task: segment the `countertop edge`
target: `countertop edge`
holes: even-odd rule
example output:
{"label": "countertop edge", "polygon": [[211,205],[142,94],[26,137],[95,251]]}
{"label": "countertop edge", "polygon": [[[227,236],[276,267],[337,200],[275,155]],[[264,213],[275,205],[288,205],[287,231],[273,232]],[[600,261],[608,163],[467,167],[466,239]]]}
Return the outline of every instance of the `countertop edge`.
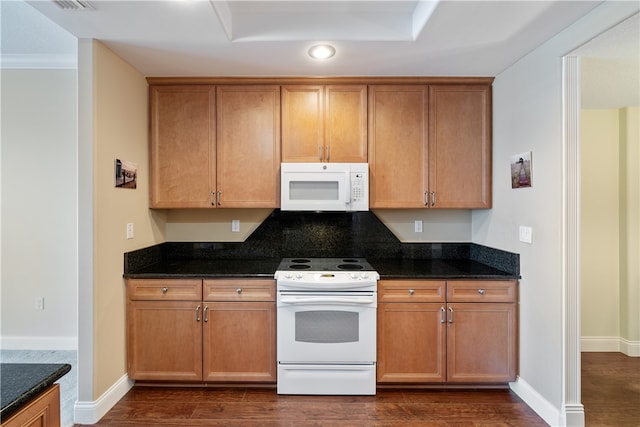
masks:
{"label": "countertop edge", "polygon": [[[3,422],[16,413],[26,404],[36,397],[42,392],[52,385],[62,377],[71,371],[71,364],[48,364],[54,366],[60,365],[60,367],[53,371],[19,395],[0,409],[0,422]],[[1,365],[19,365],[12,363],[4,363]],[[33,364],[36,365],[46,365],[44,364]],[[6,385],[5,380],[2,385]]]}

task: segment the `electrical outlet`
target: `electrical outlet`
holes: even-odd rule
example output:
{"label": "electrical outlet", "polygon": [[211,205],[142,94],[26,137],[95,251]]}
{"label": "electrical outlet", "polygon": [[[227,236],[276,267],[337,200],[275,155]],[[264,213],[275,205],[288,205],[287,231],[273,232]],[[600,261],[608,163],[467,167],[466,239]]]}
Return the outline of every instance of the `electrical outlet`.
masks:
{"label": "electrical outlet", "polygon": [[44,297],[37,297],[36,300],[35,305],[35,309],[38,310],[44,310]]}
{"label": "electrical outlet", "polygon": [[240,220],[232,220],[231,223],[231,231],[234,232],[240,232]]}
{"label": "electrical outlet", "polygon": [[126,228],[126,238],[129,239],[133,239],[134,237],[134,224],[132,223],[127,223]]}
{"label": "electrical outlet", "polygon": [[417,233],[421,233],[423,230],[423,224],[422,220],[415,220],[414,223],[414,231]]}
{"label": "electrical outlet", "polygon": [[519,238],[520,242],[526,243],[528,244],[532,244],[532,227],[526,226],[520,226],[519,229]]}

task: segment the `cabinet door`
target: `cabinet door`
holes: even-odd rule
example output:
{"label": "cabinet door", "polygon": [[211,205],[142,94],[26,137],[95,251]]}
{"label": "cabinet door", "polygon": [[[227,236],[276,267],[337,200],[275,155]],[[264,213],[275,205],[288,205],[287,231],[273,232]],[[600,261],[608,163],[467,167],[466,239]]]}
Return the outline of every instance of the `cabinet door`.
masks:
{"label": "cabinet door", "polygon": [[422,208],[426,206],[428,153],[427,148],[427,105],[428,95],[426,86],[390,85],[386,86],[369,86],[369,132],[370,208]]}
{"label": "cabinet door", "polygon": [[203,360],[205,381],[244,382],[267,382],[271,383],[276,381],[276,311],[275,302],[205,302],[206,310],[205,314]]}
{"label": "cabinet door", "polygon": [[189,208],[212,207],[211,193],[215,187],[214,183],[215,177],[215,92],[213,86],[150,86],[150,187],[151,199],[150,204],[152,208]]}
{"label": "cabinet door", "polygon": [[13,415],[7,420],[2,420],[2,427],[60,427],[60,386],[56,383],[47,388],[31,401],[17,413]]}
{"label": "cabinet door", "polygon": [[517,319],[515,303],[454,303],[448,305],[447,347],[448,351],[447,361],[448,381],[455,383],[502,383],[515,380],[517,367]]}
{"label": "cabinet door", "polygon": [[292,85],[282,87],[282,162],[318,162],[324,159],[324,131],[323,127],[324,119],[324,86]]}
{"label": "cabinet door", "polygon": [[137,380],[179,381],[202,381],[202,313],[201,302],[138,301],[129,301],[128,306],[127,324],[128,360],[128,377]]}
{"label": "cabinet door", "polygon": [[435,198],[434,208],[491,208],[491,193],[492,166],[491,127],[492,122],[491,109],[491,87],[484,85],[437,85],[429,87],[429,187]]}
{"label": "cabinet door", "polygon": [[274,208],[279,206],[280,128],[280,86],[217,86],[217,203],[219,207]]}
{"label": "cabinet door", "polygon": [[324,161],[333,162],[367,162],[367,85],[330,85],[325,87],[325,103],[326,109]]}
{"label": "cabinet door", "polygon": [[378,332],[377,381],[381,383],[415,383],[446,382],[446,329],[443,316],[444,305],[436,303],[381,303],[378,308]]}

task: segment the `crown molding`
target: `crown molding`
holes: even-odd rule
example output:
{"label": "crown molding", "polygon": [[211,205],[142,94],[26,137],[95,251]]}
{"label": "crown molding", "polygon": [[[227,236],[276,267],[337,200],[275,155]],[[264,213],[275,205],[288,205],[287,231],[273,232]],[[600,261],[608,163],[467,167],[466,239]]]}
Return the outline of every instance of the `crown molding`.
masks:
{"label": "crown molding", "polygon": [[2,54],[0,57],[0,69],[77,69],[77,54]]}

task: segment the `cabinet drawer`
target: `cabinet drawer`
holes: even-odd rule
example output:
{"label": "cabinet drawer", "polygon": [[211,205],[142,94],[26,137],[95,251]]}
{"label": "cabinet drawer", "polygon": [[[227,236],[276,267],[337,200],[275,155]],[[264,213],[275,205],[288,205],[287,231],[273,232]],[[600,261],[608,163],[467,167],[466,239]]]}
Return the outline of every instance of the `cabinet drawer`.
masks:
{"label": "cabinet drawer", "polygon": [[219,280],[204,280],[204,290],[203,301],[275,301],[275,280],[249,279],[223,279]]}
{"label": "cabinet drawer", "polygon": [[202,280],[176,280],[154,279],[132,279],[127,281],[127,292],[129,300],[147,300],[198,301],[202,299]]}
{"label": "cabinet drawer", "polygon": [[447,285],[447,302],[517,302],[517,281],[449,281]]}
{"label": "cabinet drawer", "polygon": [[445,296],[446,282],[438,280],[380,280],[378,283],[378,301],[390,303],[397,302],[445,302]]}

